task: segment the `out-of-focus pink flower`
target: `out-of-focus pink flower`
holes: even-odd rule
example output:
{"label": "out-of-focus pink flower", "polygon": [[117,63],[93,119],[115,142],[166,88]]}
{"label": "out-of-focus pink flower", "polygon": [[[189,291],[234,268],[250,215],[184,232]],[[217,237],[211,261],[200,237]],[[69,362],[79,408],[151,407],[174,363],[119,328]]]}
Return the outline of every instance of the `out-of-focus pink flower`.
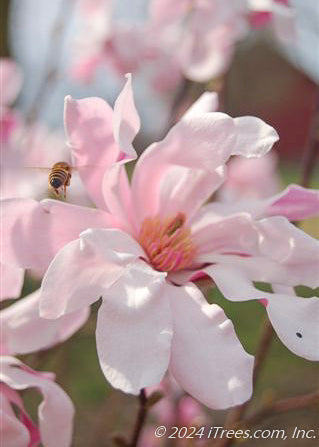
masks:
{"label": "out-of-focus pink flower", "polygon": [[1,146],[6,142],[13,130],[19,122],[20,119],[18,113],[10,109],[11,104],[14,102],[20,91],[22,83],[22,74],[19,68],[15,62],[8,58],[0,58],[0,85],[2,85],[0,99],[0,132]]}
{"label": "out-of-focus pink flower", "polygon": [[291,37],[293,26],[293,14],[290,7],[274,0],[238,0],[231,2],[220,0],[178,0],[173,2],[166,0],[154,0],[150,2],[149,19],[143,23],[129,24],[113,18],[112,3],[108,0],[96,2],[94,7],[88,8],[85,1],[78,9],[80,18],[79,35],[84,37],[75,45],[75,55],[71,70],[74,76],[83,80],[90,80],[97,67],[102,64],[110,66],[121,76],[128,71],[135,71],[146,66],[151,73],[152,85],[160,91],[175,88],[184,77],[197,82],[205,82],[223,74],[231,63],[236,43],[248,33],[252,26],[259,26],[273,22],[277,36],[287,40]]}
{"label": "out-of-focus pink flower", "polygon": [[[278,138],[276,131],[258,118],[250,117],[232,118],[225,114],[208,112],[216,100],[214,95],[205,94],[168,133],[164,139],[148,147],[136,164],[130,185],[123,164],[136,156],[132,144],[140,124],[133,100],[129,77],[115,104],[114,111],[101,99],[91,98],[80,100],[66,99],[65,122],[70,147],[79,166],[94,164],[98,169],[80,169],[80,174],[92,198],[100,209],[96,210],[48,201],[9,200],[2,204],[5,217],[6,245],[4,249],[11,264],[26,267],[44,267],[53,259],[42,283],[40,310],[43,317],[55,318],[88,306],[102,296],[97,325],[97,346],[100,363],[105,376],[114,387],[136,395],[140,389],[160,382],[167,369],[183,389],[210,408],[225,408],[246,401],[251,393],[252,357],[243,350],[232,325],[218,305],[209,305],[192,280],[204,273],[214,278],[214,267],[233,267],[241,277],[251,281],[267,281],[285,285],[303,284],[313,287],[319,280],[314,270],[319,243],[309,238],[284,219],[285,229],[281,236],[281,248],[287,247],[286,251],[277,251],[277,217],[271,217],[258,222],[248,213],[223,215],[202,204],[221,186],[225,176],[225,165],[231,155],[253,157],[265,155]],[[313,204],[307,209],[310,215],[315,211]],[[67,223],[63,227],[54,225],[58,221]],[[304,241],[305,245],[301,257],[300,244]]]}
{"label": "out-of-focus pink flower", "polygon": [[16,355],[25,354],[49,348],[64,341],[73,335],[86,321],[89,315],[89,310],[84,308],[71,314],[56,320],[49,320],[41,318],[39,314],[39,303],[40,291],[38,290],[23,298],[0,312],[1,336],[1,342],[0,351],[1,355]]}
{"label": "out-of-focus pink flower", "polygon": [[238,157],[231,159],[227,167],[227,178],[219,193],[219,197],[222,201],[229,202],[246,201],[252,199],[262,199],[267,198],[278,192],[280,188],[280,182],[277,164],[277,156],[272,152],[267,154],[263,158],[247,159]]}
{"label": "out-of-focus pink flower", "polygon": [[[52,373],[38,372],[31,369],[18,360],[13,357],[5,356],[0,356],[0,383],[1,405],[1,439],[6,447],[37,447],[41,444],[45,447],[67,447],[71,445],[73,419],[74,411],[73,405],[70,399],[66,394],[54,381],[54,376]],[[19,392],[31,388],[37,388],[43,396],[43,400],[39,406],[38,413],[38,424],[34,423],[26,411]]]}

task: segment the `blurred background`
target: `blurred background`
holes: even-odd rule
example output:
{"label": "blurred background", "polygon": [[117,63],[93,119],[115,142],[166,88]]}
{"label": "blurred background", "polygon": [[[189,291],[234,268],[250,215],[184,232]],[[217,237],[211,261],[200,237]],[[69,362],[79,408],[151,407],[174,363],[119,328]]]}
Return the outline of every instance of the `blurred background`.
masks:
{"label": "blurred background", "polygon": [[[255,115],[265,120],[278,131],[280,138],[274,150],[278,155],[278,165],[281,187],[300,180],[302,163],[313,123],[315,105],[317,100],[319,75],[319,2],[312,0],[291,0],[297,11],[297,23],[300,40],[297,45],[284,45],[278,42],[269,29],[258,29],[251,32],[237,44],[234,57],[223,79],[223,109],[232,116]],[[74,97],[99,96],[113,104],[123,84],[123,79],[105,66],[99,66],[91,82],[83,83],[72,79],[69,73],[73,42],[77,35],[76,0],[1,0],[1,56],[10,57],[19,64],[23,74],[23,86],[13,107],[23,114],[32,113],[52,130],[63,130],[63,99],[69,93]],[[94,338],[96,306],[88,323],[78,333],[65,343],[45,353],[26,356],[25,362],[34,368],[55,371],[57,380],[71,397],[76,407],[75,436],[73,446],[78,447],[103,447],[111,445],[111,436],[115,431],[126,435],[131,432],[133,420],[132,415],[137,407],[136,398],[110,389],[99,368]],[[310,392],[319,387],[319,365],[294,356],[276,337],[273,343],[255,394],[252,411],[263,402]],[[141,116],[142,128],[135,146],[140,153],[151,142],[161,137],[167,129],[167,118],[178,95],[177,89],[159,93],[150,87],[148,72],[138,72],[132,76],[137,108]],[[247,352],[254,353],[266,313],[260,304],[253,302],[236,304],[227,301],[215,291],[209,293],[209,299],[220,304],[231,319]],[[318,407],[268,418],[262,423],[261,428],[293,430],[295,426],[306,429],[318,427]],[[116,19],[138,23],[147,17],[148,0],[120,0],[114,3]],[[210,411],[203,407],[202,416],[208,425],[221,425],[225,418],[225,412]],[[311,219],[302,224],[304,229],[315,237],[319,237],[319,219]],[[284,445],[314,447],[318,445],[318,440],[287,440]],[[28,294],[38,286],[38,281],[28,277],[22,295]],[[258,440],[258,446],[280,446],[283,440]],[[39,400],[30,392],[25,398],[32,409]],[[310,186],[319,188],[319,173],[317,167]],[[150,411],[149,426],[159,420],[159,415]],[[208,86],[203,84],[193,91],[194,98]],[[212,90],[218,83],[218,79],[208,85]],[[255,446],[255,441],[247,441],[244,445]],[[173,441],[157,445],[175,445]],[[310,294],[308,290],[301,290],[302,295]],[[319,297],[319,289],[313,292]],[[153,446],[145,440],[145,446]]]}

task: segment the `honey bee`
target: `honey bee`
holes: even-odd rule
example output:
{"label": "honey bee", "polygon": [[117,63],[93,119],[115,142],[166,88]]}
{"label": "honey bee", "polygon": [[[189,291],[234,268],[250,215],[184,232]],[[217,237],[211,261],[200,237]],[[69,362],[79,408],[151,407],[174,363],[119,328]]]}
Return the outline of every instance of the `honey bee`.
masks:
{"label": "honey bee", "polygon": [[64,162],[58,162],[53,165],[50,171],[48,178],[48,185],[50,190],[53,190],[56,195],[59,196],[61,190],[63,190],[63,194],[64,200],[66,197],[66,188],[70,185],[70,181],[72,176],[72,168],[68,163]]}

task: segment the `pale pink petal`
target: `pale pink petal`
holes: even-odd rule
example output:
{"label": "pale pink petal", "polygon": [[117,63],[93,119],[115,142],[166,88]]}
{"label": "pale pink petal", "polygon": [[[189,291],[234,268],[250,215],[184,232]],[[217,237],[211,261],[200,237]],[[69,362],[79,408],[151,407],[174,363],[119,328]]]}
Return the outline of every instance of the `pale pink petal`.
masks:
{"label": "pale pink petal", "polygon": [[245,255],[255,253],[258,245],[258,234],[253,221],[249,214],[244,213],[240,213],[229,216],[221,216],[213,213],[209,204],[199,212],[191,222],[192,239],[197,249],[197,255],[201,255],[207,253],[212,253],[216,254],[221,253],[225,254],[229,253],[234,254]]}
{"label": "pale pink petal", "polygon": [[[232,59],[234,51],[234,34],[232,27],[223,26],[213,29],[207,29],[205,33],[201,30],[193,30],[185,36],[181,50],[178,55],[185,75],[188,78],[196,82],[206,82],[223,74],[229,65]],[[211,42],[214,42],[213,47]]]}
{"label": "pale pink petal", "polygon": [[266,154],[272,147],[276,141],[278,141],[279,137],[275,129],[259,118],[250,116],[243,116],[245,117],[234,118],[234,122],[237,130],[237,140],[232,152],[233,155],[241,155],[248,158],[253,157],[260,157]]}
{"label": "pale pink petal", "polygon": [[319,327],[318,323],[319,307],[319,298],[297,298],[293,289],[277,285],[272,286],[275,293],[265,292],[257,289],[244,273],[238,269],[217,265],[205,268],[205,272],[209,274],[225,297],[233,301],[243,301],[255,299],[258,300],[265,305],[270,320],[277,334],[283,343],[294,353],[309,360],[319,360]]}
{"label": "pale pink petal", "polygon": [[262,199],[267,198],[276,193],[280,190],[280,182],[278,170],[278,156],[272,151],[262,157],[258,158],[254,158],[232,157],[227,166],[227,178],[221,189],[218,192],[218,198],[224,202],[231,202],[246,201],[252,199]]}
{"label": "pale pink petal", "polygon": [[216,112],[218,109],[218,97],[217,93],[213,92],[204,92],[192,105],[185,113],[182,117],[188,118],[194,115],[202,114],[203,113]]}
{"label": "pale pink petal", "polygon": [[171,297],[171,303],[173,314],[173,336],[170,369],[178,383],[193,397],[211,408],[222,409],[241,404],[250,398],[252,391],[252,381],[253,357],[246,353],[242,347],[236,335],[231,321],[227,319],[222,309],[215,304],[208,304],[199,290],[193,284],[182,287],[172,287]]}
{"label": "pale pink petal", "polygon": [[259,243],[254,253],[249,256],[243,256],[230,253],[225,254],[211,253],[204,254],[198,257],[197,261],[204,263],[214,263],[233,268],[244,273],[251,281],[258,281],[282,284],[288,286],[305,285],[309,287],[317,287],[319,284],[319,242],[296,227],[283,217],[271,217],[254,223],[259,235]]}
{"label": "pale pink petal", "polygon": [[[0,264],[0,275],[1,279],[0,292],[0,300],[11,298],[17,298],[20,296],[23,285],[24,279],[24,269],[17,267],[14,265],[4,264],[2,261]],[[3,259],[3,254],[1,256]],[[5,261],[5,259],[2,260]]]}
{"label": "pale pink petal", "polygon": [[73,205],[53,200],[44,200],[40,202],[30,199],[8,199],[2,201],[2,227],[3,231],[2,244],[3,262],[26,268],[42,269],[46,268],[57,252],[61,248],[68,242],[77,238],[81,232],[90,227],[99,227],[118,226],[110,215],[100,210]]}
{"label": "pale pink petal", "polygon": [[278,336],[285,345],[295,354],[309,360],[315,361],[319,361],[319,326],[318,322],[319,314],[319,297],[307,298],[300,298],[293,295],[288,296],[284,295],[274,294],[273,298],[268,300],[268,304],[266,308],[269,318]]}
{"label": "pale pink petal", "polygon": [[262,255],[275,261],[291,270],[291,274],[294,279],[293,283],[285,283],[285,281],[273,281],[289,285],[294,285],[303,284],[311,287],[315,287],[319,286],[319,241],[313,238],[292,224],[284,218],[280,216],[263,219],[258,224],[262,236],[260,244],[260,251]]}
{"label": "pale pink petal", "polygon": [[[216,169],[222,165],[228,158],[235,142],[234,126],[232,118],[224,114],[216,113],[195,114],[188,118],[184,118],[172,128],[164,139],[160,142],[152,144],[141,156],[135,168],[132,181],[132,191],[138,216],[141,220],[147,216],[160,213],[162,204],[169,202],[165,194],[170,193],[169,199],[174,207],[174,200],[178,200],[178,197],[167,190],[167,180],[177,174],[183,176],[184,184],[193,176],[193,188],[196,187],[197,182],[201,183],[203,188],[203,179],[211,177],[210,189],[202,192],[202,196],[207,196],[216,189],[216,178],[219,187],[220,181],[220,175],[216,177]],[[192,197],[188,195],[183,204],[179,203],[182,209],[174,208],[182,213],[185,207],[190,214],[195,211],[190,209],[187,202]],[[178,187],[175,194],[180,193],[180,188]]]}
{"label": "pale pink petal", "polygon": [[86,321],[89,315],[89,309],[85,308],[53,321],[49,321],[39,317],[39,306],[40,290],[38,290],[23,298],[0,312],[0,321],[3,331],[3,335],[1,345],[1,353],[13,355],[18,354],[25,354],[43,349],[47,349],[58,343],[62,342],[73,335]]}
{"label": "pale pink petal", "polygon": [[4,442],[6,447],[24,447],[29,446],[30,440],[30,435],[27,428],[17,417],[11,406],[11,402],[15,404],[20,409],[23,404],[18,393],[2,383],[0,383],[0,394],[1,406],[0,410],[1,426],[1,443]]}
{"label": "pale pink petal", "polygon": [[126,77],[127,81],[123,89],[117,98],[114,105],[113,122],[114,139],[122,152],[125,158],[133,159],[137,157],[136,152],[132,145],[132,142],[140,128],[140,119],[135,107],[131,82],[131,75],[127,73]]}
{"label": "pale pink petal", "polygon": [[0,105],[10,105],[16,98],[21,88],[23,78],[22,73],[18,66],[14,61],[7,58],[0,58],[0,84],[2,87],[1,92]]}
{"label": "pale pink petal", "polygon": [[[14,447],[22,445],[22,447],[37,447],[41,441],[39,429],[27,413],[22,400],[18,392],[11,388],[3,382],[0,383],[1,407],[1,441],[5,440],[5,446],[9,445]],[[13,404],[14,408],[15,412],[13,410]]]}
{"label": "pale pink petal", "polygon": [[296,220],[300,220],[314,216],[319,214],[319,191],[311,189],[304,188],[298,185],[289,185],[283,192],[269,199],[265,205],[264,214],[269,216],[276,215],[284,216],[293,221]]}
{"label": "pale pink petal", "polygon": [[0,376],[2,381],[12,388],[18,390],[23,390],[32,387],[38,388],[43,396],[43,400],[39,406],[38,414],[41,437],[41,441],[45,447],[69,447],[71,444],[74,409],[72,402],[65,392],[55,383],[51,380],[44,377],[44,375],[25,368],[21,362],[11,357],[1,357],[1,372]]}
{"label": "pale pink petal", "polygon": [[23,423],[19,421],[11,407],[5,397],[1,395],[1,408],[0,412],[1,424],[1,442],[4,442],[5,447],[25,447],[29,446],[30,438],[29,432]]}
{"label": "pale pink petal", "polygon": [[170,307],[165,287],[165,273],[155,271],[142,261],[133,264],[118,282],[107,293],[99,310],[96,335],[97,339],[97,347],[100,363],[105,376],[114,388],[118,388],[125,392],[136,394],[143,388],[159,383],[167,370],[170,354],[170,344],[172,335]]}
{"label": "pale pink petal", "polygon": [[91,198],[95,202],[98,207],[105,208],[102,190],[102,181],[106,168],[119,159],[120,150],[114,139],[112,126],[113,112],[110,106],[103,99],[91,97],[79,100],[75,100],[68,96],[65,99],[65,108],[64,112],[65,128],[69,144],[75,164]]}
{"label": "pale pink petal", "polygon": [[127,264],[144,254],[135,241],[128,235],[118,230],[111,230],[95,229],[82,232],[80,238],[67,244],[56,256],[50,265],[42,282],[40,302],[40,316],[47,318],[57,318],[66,313],[72,312],[82,307],[86,307],[106,294],[108,288],[123,275]]}
{"label": "pale pink petal", "polygon": [[131,191],[129,182],[125,167],[122,163],[116,163],[106,170],[103,181],[103,192],[104,198],[107,208],[111,214],[116,216],[122,220],[120,221],[125,222],[124,230],[132,234],[136,233],[136,218],[132,203]]}

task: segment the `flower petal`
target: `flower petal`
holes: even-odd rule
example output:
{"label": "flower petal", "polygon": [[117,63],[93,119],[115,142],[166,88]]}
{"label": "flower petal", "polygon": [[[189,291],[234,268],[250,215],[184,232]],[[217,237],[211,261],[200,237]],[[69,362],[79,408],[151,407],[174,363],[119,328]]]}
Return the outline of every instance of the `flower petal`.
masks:
{"label": "flower petal", "polygon": [[83,232],[77,240],[71,242],[61,249],[50,265],[43,279],[41,288],[40,309],[40,315],[45,318],[57,318],[65,314],[90,305],[104,295],[109,287],[122,276],[127,264],[144,254],[135,241],[129,235],[117,230],[94,229]]}
{"label": "flower petal", "polygon": [[296,297],[294,290],[290,288],[276,285],[273,286],[274,293],[265,292],[257,289],[244,273],[238,270],[218,265],[206,267],[205,272],[210,275],[219,289],[227,299],[234,301],[243,301],[257,299],[265,303],[268,316],[278,336],[285,345],[294,353],[309,360],[319,360],[319,328],[318,324],[319,306],[319,298],[302,298]]}
{"label": "flower petal", "polygon": [[132,145],[132,141],[133,141],[140,128],[140,119],[135,107],[131,81],[131,74],[127,74],[126,77],[127,80],[125,85],[121,92],[117,98],[114,105],[113,122],[114,139],[125,157],[131,159],[135,159],[137,156],[136,152]]}
{"label": "flower petal", "polygon": [[237,130],[237,141],[232,151],[232,155],[241,155],[248,158],[253,157],[259,157],[265,155],[272,147],[276,141],[278,141],[279,137],[275,129],[259,118],[250,116],[243,116],[245,117],[234,118],[234,122]]}
{"label": "flower petal", "polygon": [[239,213],[229,216],[220,216],[211,211],[210,205],[206,205],[202,209],[191,222],[192,239],[197,249],[197,254],[200,256],[205,253],[237,253],[241,255],[245,255],[256,252],[256,248],[258,245],[258,233],[255,227],[254,222],[248,214],[244,213]]}
{"label": "flower petal", "polygon": [[279,194],[267,200],[267,206],[265,206],[264,215],[272,216],[275,215],[279,215],[287,217],[290,221],[305,219],[319,214],[319,191],[302,187],[294,184],[289,186]]}
{"label": "flower petal", "polygon": [[43,400],[40,405],[38,413],[41,437],[42,444],[48,447],[67,447],[71,445],[72,431],[74,408],[70,399],[64,391],[55,383],[52,380],[45,378],[43,373],[38,373],[26,367],[19,361],[11,357],[3,357],[0,359],[1,365],[1,380],[13,389],[22,390],[32,387],[38,388],[43,396]]}
{"label": "flower petal", "polygon": [[23,423],[19,421],[6,397],[1,394],[1,408],[0,412],[1,422],[1,441],[4,442],[6,447],[25,447],[29,445],[30,439],[29,433],[26,427]]}
{"label": "flower petal", "polygon": [[1,274],[0,275],[1,279],[0,294],[0,300],[11,298],[17,298],[20,296],[23,285],[24,279],[24,270],[14,265],[3,264],[1,261],[0,265],[0,269]]}
{"label": "flower petal", "polygon": [[124,165],[121,163],[116,163],[106,170],[103,181],[103,192],[104,198],[107,208],[111,214],[116,216],[122,220],[120,221],[125,222],[124,229],[132,235],[136,233],[136,221],[135,212],[133,208],[132,201],[131,191],[127,174]]}
{"label": "flower petal", "polygon": [[96,333],[97,341],[97,348],[101,367],[105,376],[112,386],[128,393],[138,394],[141,389],[159,383],[167,370],[170,354],[170,343],[172,335],[170,306],[165,291],[165,274],[154,270],[141,260],[132,264],[123,276],[109,291],[103,301],[98,313],[97,329]]}
{"label": "flower petal", "polygon": [[215,304],[209,305],[199,290],[192,283],[182,287],[173,287],[171,295],[171,303],[174,321],[173,326],[174,331],[170,369],[178,383],[195,398],[209,407],[216,409],[222,409],[241,404],[250,398],[252,391],[252,381],[253,357],[246,353],[242,347],[236,335],[231,321],[227,319],[222,309]]}
{"label": "flower petal", "polygon": [[289,296],[274,294],[273,298],[269,299],[266,307],[269,318],[278,336],[285,345],[295,354],[309,360],[315,361],[319,361],[319,327],[318,323],[319,313],[319,297],[307,298],[300,298],[293,295]]}
{"label": "flower petal", "polygon": [[[173,206],[181,187],[176,188],[174,196],[167,187],[167,180],[177,175],[182,176],[184,186],[193,176],[193,188],[199,183],[203,186],[204,178],[206,185],[202,196],[208,197],[220,183],[220,175],[216,176],[216,169],[222,166],[228,158],[236,138],[234,131],[233,119],[225,114],[213,113],[196,114],[182,120],[173,127],[162,141],[151,145],[142,155],[136,165],[132,181],[132,191],[138,216],[142,220],[147,216],[159,214],[162,204],[168,202],[167,194],[171,194],[169,199]],[[191,197],[188,193],[183,203],[178,203],[179,209],[174,210],[182,213]],[[208,189],[207,185],[209,177],[211,181]],[[196,210],[188,210],[189,215]]]}
{"label": "flower petal", "polygon": [[71,149],[75,164],[90,196],[97,206],[101,208],[105,208],[102,191],[102,180],[104,175],[105,169],[117,160],[121,152],[114,139],[112,126],[113,112],[110,106],[103,100],[99,98],[86,98],[79,100],[75,100],[68,96],[65,99],[65,108],[64,112],[65,128],[69,145]]}
{"label": "flower petal", "polygon": [[89,309],[85,308],[73,313],[53,321],[49,321],[39,317],[39,307],[40,289],[25,297],[0,312],[0,320],[3,331],[3,336],[1,344],[1,353],[13,355],[20,354],[25,354],[40,350],[49,348],[54,345],[64,341],[73,335],[86,321],[89,315]]}
{"label": "flower petal", "polygon": [[211,253],[204,254],[198,257],[198,261],[203,263],[218,264],[236,269],[244,274],[252,281],[258,281],[274,283],[281,285],[290,286],[305,285],[309,287],[318,287],[319,283],[319,241],[313,238],[296,227],[284,218],[277,216],[264,219],[255,223],[256,229],[259,235],[259,243],[256,251],[249,256],[239,256],[231,253],[222,255]]}
{"label": "flower petal", "polygon": [[59,249],[68,242],[77,238],[82,231],[91,227],[99,227],[118,226],[113,217],[102,211],[69,204],[53,200],[44,200],[40,202],[30,199],[9,199],[1,201],[3,225],[3,231],[2,244],[3,262],[26,268],[45,269]]}

